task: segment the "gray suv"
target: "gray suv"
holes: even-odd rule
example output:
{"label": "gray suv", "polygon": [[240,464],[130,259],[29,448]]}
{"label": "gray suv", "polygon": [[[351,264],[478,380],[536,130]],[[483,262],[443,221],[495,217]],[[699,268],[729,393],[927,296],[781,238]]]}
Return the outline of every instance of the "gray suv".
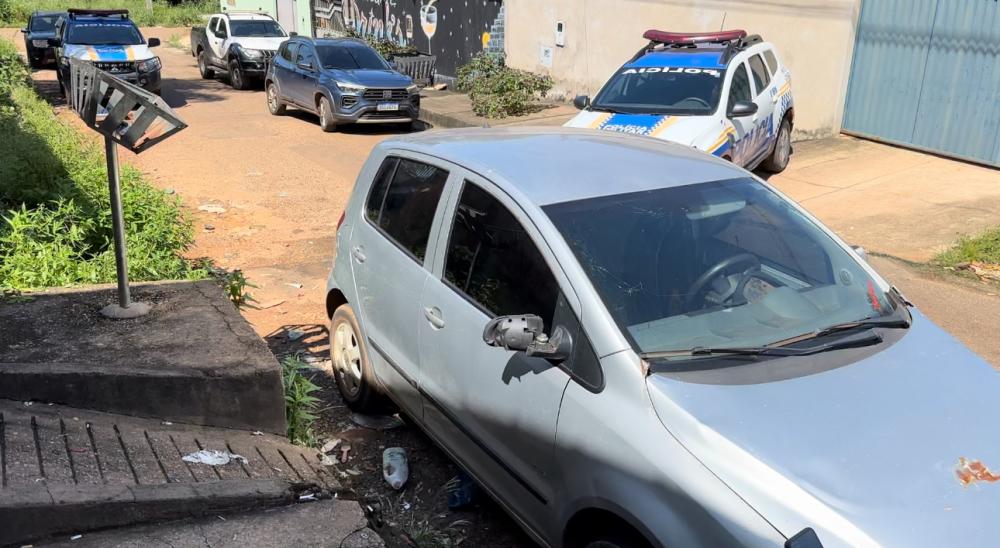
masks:
{"label": "gray suv", "polygon": [[501,503],[540,544],[575,548],[733,546],[808,548],[842,546],[995,546],[1000,534],[999,444],[994,418],[1000,417],[1000,374],[921,314],[852,249],[799,206],[747,171],[687,147],[648,138],[592,130],[519,128],[429,132],[380,142],[364,165],[337,232],[337,254],[327,286],[331,355],[341,395],[354,410],[374,411],[396,403]]}
{"label": "gray suv", "polygon": [[275,115],[283,114],[287,106],[293,106],[318,114],[321,128],[326,132],[334,131],[339,124],[352,123],[398,123],[411,125],[419,118],[420,98],[418,88],[409,77],[398,72],[363,40],[352,38],[315,39],[303,37],[295,37],[283,43],[267,71],[265,79],[266,97],[269,111]]}

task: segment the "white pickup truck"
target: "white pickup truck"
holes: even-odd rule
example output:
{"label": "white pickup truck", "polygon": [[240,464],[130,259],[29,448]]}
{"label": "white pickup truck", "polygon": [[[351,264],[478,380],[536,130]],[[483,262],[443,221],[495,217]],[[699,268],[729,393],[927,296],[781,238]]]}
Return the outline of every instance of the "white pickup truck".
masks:
{"label": "white pickup truck", "polygon": [[253,12],[228,12],[210,16],[206,26],[196,26],[191,29],[191,53],[197,60],[201,76],[206,79],[212,78],[216,71],[228,73],[230,83],[236,89],[248,89],[255,80],[260,80],[264,75],[268,65],[281,43],[288,39],[288,33],[268,14]]}

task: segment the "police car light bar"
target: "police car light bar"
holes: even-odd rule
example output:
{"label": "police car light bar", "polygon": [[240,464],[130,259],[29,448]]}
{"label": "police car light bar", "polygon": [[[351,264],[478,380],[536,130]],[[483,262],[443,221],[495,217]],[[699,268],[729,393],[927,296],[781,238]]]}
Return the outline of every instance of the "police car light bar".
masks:
{"label": "police car light bar", "polygon": [[71,8],[66,11],[71,17],[84,16],[104,17],[117,16],[121,16],[121,18],[126,19],[129,17],[129,11],[126,9],[83,9]]}
{"label": "police car light bar", "polygon": [[718,32],[698,33],[686,33],[670,32],[651,29],[643,33],[643,38],[655,43],[668,44],[693,44],[711,42],[727,42],[744,38],[747,36],[746,30],[736,29]]}

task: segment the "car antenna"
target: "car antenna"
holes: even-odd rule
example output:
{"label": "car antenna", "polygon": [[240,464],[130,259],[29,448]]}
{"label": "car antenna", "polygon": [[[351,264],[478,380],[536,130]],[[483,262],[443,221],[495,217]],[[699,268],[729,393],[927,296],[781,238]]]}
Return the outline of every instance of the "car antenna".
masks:
{"label": "car antenna", "polygon": [[721,22],[720,27],[719,31],[721,32],[724,29],[725,25],[726,15],[727,17],[727,12],[724,12],[723,14],[722,23]]}

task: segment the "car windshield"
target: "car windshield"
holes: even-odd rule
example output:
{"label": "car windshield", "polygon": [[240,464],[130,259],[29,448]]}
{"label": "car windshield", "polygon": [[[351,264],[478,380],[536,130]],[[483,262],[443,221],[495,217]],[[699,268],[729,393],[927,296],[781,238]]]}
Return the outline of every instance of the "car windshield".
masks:
{"label": "car windshield", "polygon": [[333,45],[316,45],[317,53],[323,68],[346,70],[366,69],[375,70],[385,70],[389,68],[383,58],[373,49],[361,47],[349,47]]}
{"label": "car windshield", "polygon": [[54,14],[52,15],[40,15],[32,17],[29,30],[35,32],[51,32],[54,28],[55,24],[59,17],[59,15]]}
{"label": "car windshield", "polygon": [[142,36],[132,22],[100,22],[90,23],[78,22],[70,25],[66,42],[70,44],[93,45],[138,45],[143,43]]}
{"label": "car windshield", "polygon": [[742,178],[558,203],[543,208],[571,248],[613,318],[639,353],[682,352],[697,348],[742,347],[763,346],[842,323],[895,315],[898,305],[843,247],[789,202],[755,179]]}
{"label": "car windshield", "polygon": [[702,115],[714,112],[718,104],[726,70],[720,69],[675,67],[664,66],[660,67],[622,67],[609,81],[598,94],[592,104],[593,109],[629,113],[645,113],[687,115]]}
{"label": "car windshield", "polygon": [[230,25],[232,36],[241,37],[283,37],[287,35],[277,22],[269,20],[230,20]]}

